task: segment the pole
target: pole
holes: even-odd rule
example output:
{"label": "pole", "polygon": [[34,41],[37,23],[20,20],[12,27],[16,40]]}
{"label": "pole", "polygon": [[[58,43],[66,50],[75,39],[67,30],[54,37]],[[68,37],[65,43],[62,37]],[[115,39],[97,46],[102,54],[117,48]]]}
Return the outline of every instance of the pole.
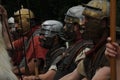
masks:
{"label": "pole", "polygon": [[[110,0],[110,37],[112,38],[112,42],[116,41],[116,0]],[[116,59],[112,57],[111,56],[110,61],[111,75],[111,80],[116,80]]]}

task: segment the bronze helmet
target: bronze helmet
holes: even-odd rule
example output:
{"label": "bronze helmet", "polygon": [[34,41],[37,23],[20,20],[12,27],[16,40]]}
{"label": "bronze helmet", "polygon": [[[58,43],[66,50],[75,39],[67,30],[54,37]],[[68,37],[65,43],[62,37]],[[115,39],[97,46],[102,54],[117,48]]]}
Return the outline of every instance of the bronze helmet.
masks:
{"label": "bronze helmet", "polygon": [[[23,9],[23,5],[22,8],[14,13],[15,23],[18,23],[17,29],[20,30],[23,28],[23,32],[25,33],[30,30],[30,19],[34,18],[34,14],[31,10],[24,8]],[[21,28],[21,26],[22,26],[22,27]]]}

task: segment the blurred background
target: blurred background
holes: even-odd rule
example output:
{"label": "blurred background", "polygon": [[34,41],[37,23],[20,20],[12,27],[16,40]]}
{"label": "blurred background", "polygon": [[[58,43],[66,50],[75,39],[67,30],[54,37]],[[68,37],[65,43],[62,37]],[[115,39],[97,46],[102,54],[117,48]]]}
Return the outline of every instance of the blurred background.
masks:
{"label": "blurred background", "polygon": [[[92,0],[0,0],[0,4],[2,4],[6,9],[8,13],[8,17],[9,17],[13,16],[14,12],[21,8],[21,5],[23,5],[25,9],[26,8],[31,9],[34,13],[37,19],[41,22],[47,19],[56,19],[62,21],[64,21],[64,17],[66,12],[70,7],[81,4],[82,3],[87,3]],[[120,26],[120,21],[119,23],[120,17],[120,7],[119,3],[120,5],[120,0],[117,0],[117,26]]]}

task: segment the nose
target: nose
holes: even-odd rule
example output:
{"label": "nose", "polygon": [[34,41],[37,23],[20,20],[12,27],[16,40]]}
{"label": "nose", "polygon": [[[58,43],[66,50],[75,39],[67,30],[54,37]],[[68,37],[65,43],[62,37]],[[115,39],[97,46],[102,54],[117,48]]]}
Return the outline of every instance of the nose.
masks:
{"label": "nose", "polygon": [[15,28],[18,28],[18,23],[15,23]]}
{"label": "nose", "polygon": [[67,29],[66,25],[64,25],[63,30],[67,31]]}

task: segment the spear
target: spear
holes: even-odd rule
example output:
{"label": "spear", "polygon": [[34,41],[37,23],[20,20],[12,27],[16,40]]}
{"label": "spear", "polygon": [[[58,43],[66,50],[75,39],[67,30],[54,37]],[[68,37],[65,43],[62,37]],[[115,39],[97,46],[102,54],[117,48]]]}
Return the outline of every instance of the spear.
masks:
{"label": "spear", "polygon": [[[29,75],[30,72],[29,69],[27,62],[26,54],[26,50],[25,47],[26,47],[24,38],[23,34],[22,35],[23,47],[23,52],[25,64],[25,74],[28,75]],[[21,11],[19,10],[20,18],[20,26],[22,30],[22,33],[23,33],[23,26],[22,22]],[[21,7],[20,2],[20,0],[17,0],[18,4],[19,9],[20,7]]]}
{"label": "spear", "polygon": [[[35,60],[34,59],[35,69],[35,73],[36,79],[34,80],[40,80],[39,77],[39,73],[38,69],[39,71],[38,64],[39,60],[37,59],[36,54],[35,48],[34,45],[34,40],[33,39],[34,35],[31,35],[32,40],[31,38],[32,41],[33,47],[32,45],[33,49],[33,52]],[[28,8],[29,10],[30,8],[29,1],[30,0],[26,0]],[[29,17],[31,20],[30,10],[29,11]],[[31,23],[31,21],[30,24],[30,29],[32,32],[31,26],[32,28]]]}
{"label": "spear", "polygon": [[[115,42],[116,40],[116,0],[110,0],[110,37],[112,38],[112,42]],[[116,59],[112,57],[110,59],[111,75],[111,80],[116,80]]]}

